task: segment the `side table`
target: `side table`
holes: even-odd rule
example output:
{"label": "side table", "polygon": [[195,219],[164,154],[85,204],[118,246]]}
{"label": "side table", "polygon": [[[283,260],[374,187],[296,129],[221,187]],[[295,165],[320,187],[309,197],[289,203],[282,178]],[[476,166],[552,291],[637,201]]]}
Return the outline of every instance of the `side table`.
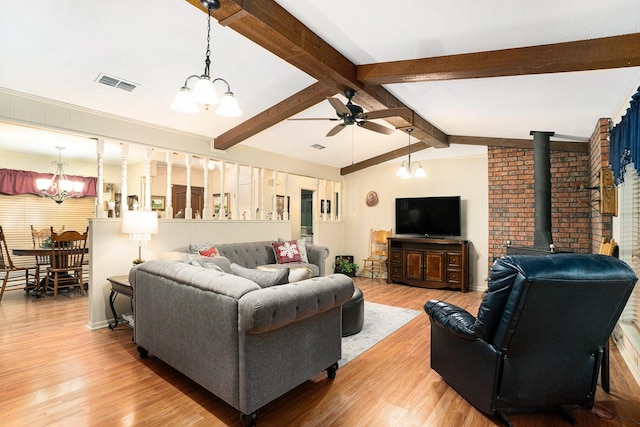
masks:
{"label": "side table", "polygon": [[[109,329],[113,330],[116,328],[119,322],[118,317],[114,305],[115,300],[118,294],[129,296],[132,300],[132,307],[133,305],[133,292],[132,287],[129,282],[127,274],[120,276],[113,276],[106,279],[111,283],[111,291],[109,299],[109,303],[114,317],[114,322],[109,324]],[[131,325],[132,326],[131,322],[127,322]]]}

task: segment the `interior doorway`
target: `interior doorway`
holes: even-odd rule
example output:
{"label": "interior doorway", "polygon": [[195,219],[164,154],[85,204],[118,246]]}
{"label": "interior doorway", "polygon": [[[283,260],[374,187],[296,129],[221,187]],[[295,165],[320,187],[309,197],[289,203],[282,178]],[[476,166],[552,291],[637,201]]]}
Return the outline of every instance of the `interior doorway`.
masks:
{"label": "interior doorway", "polygon": [[308,243],[313,243],[313,191],[309,190],[301,189],[301,224],[300,237],[306,238]]}
{"label": "interior doorway", "polygon": [[[187,186],[174,184],[172,187],[173,215],[174,218],[184,217],[186,205],[186,200]],[[196,218],[199,214],[201,218],[203,212],[204,202],[204,188],[191,186],[191,198],[192,218]]]}

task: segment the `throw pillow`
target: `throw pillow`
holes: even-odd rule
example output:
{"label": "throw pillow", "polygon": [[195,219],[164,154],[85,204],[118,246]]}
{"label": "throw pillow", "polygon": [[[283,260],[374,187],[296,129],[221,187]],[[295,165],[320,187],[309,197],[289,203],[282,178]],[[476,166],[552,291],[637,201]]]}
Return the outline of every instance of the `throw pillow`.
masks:
{"label": "throw pillow", "polygon": [[207,242],[203,244],[190,243],[189,246],[189,253],[194,254],[199,254],[199,251],[208,249],[213,246],[208,242]]}
{"label": "throw pillow", "polygon": [[232,272],[237,276],[243,277],[252,281],[259,285],[262,288],[270,287],[275,285],[279,285],[288,283],[289,267],[287,266],[271,270],[257,270],[246,268],[232,262],[231,267]]}
{"label": "throw pillow", "polygon": [[296,262],[302,262],[302,258],[301,258],[297,243],[294,239],[293,241],[279,242],[273,242],[272,244],[276,261],[279,264],[291,263]]}
{"label": "throw pillow", "polygon": [[[303,263],[309,263],[306,248],[306,238],[301,238],[296,240],[296,241],[301,258]],[[278,238],[278,242],[282,243],[286,242],[286,240],[282,238]]]}
{"label": "throw pillow", "polygon": [[288,279],[289,283],[291,283],[311,278],[312,277],[312,273],[310,269],[305,267],[301,267],[303,268],[291,268],[289,274]]}
{"label": "throw pillow", "polygon": [[214,247],[212,246],[208,248],[203,250],[199,250],[198,253],[203,256],[208,257],[220,256],[218,250]]}

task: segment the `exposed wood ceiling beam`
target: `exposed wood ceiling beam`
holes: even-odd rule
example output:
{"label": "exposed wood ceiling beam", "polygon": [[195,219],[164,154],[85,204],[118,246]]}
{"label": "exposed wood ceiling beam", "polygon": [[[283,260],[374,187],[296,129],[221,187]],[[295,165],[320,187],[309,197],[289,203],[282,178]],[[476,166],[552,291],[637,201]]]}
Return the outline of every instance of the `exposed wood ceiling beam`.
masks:
{"label": "exposed wood ceiling beam", "polygon": [[[533,148],[533,141],[529,139],[492,138],[488,137],[458,136],[451,135],[449,138],[450,143],[454,144],[477,145],[495,147],[529,148]],[[550,141],[550,149],[556,151],[581,152],[588,152],[589,148],[588,142],[577,142],[555,141]]]}
{"label": "exposed wood ceiling beam", "polygon": [[[404,156],[409,154],[409,147],[403,147],[374,157],[351,165],[340,169],[340,174],[345,175],[388,161]],[[411,143],[410,149],[412,153],[426,149],[431,147],[423,142]]]}
{"label": "exposed wood ceiling beam", "polygon": [[442,80],[480,78],[593,70],[640,66],[640,33],[578,41],[526,47],[464,54],[362,65],[357,67],[358,80],[367,85],[374,85]]}
{"label": "exposed wood ceiling beam", "polygon": [[[230,0],[221,3],[221,8],[211,13],[221,23],[227,26],[313,77],[321,84],[333,89],[333,94],[343,91],[348,88],[354,89],[358,92],[354,101],[367,110],[378,110],[388,108],[409,108],[401,102],[381,86],[368,87],[361,84],[356,78],[356,66],[272,0],[254,1]],[[272,125],[273,118],[282,114],[281,103],[276,106],[244,122],[228,132],[227,139],[219,142],[219,137],[214,140],[214,148],[226,149]],[[446,135],[425,119],[412,112],[410,123],[402,117],[384,118],[388,122],[395,127],[414,126],[414,136],[433,146],[440,147],[448,146]],[[305,109],[301,103],[286,110],[292,115]],[[191,4],[206,12],[198,0],[185,0]],[[295,95],[284,102],[291,100]]]}
{"label": "exposed wood ceiling beam", "polygon": [[[521,139],[499,138],[464,136],[448,136],[450,144],[458,144],[497,147],[525,148],[530,149],[534,148],[532,139]],[[394,150],[361,162],[355,163],[349,166],[341,168],[340,174],[345,175],[388,161],[405,156],[409,154],[409,147],[406,147]],[[550,141],[550,150],[555,151],[580,152],[586,153],[590,150],[588,142],[578,142]],[[418,142],[410,145],[411,154],[432,147],[422,142]]]}
{"label": "exposed wood ceiling beam", "polygon": [[312,85],[242,123],[242,124],[231,129],[215,138],[214,146],[216,149],[225,150],[254,135],[318,103],[335,94],[335,90],[326,86],[321,83],[316,83]]}
{"label": "exposed wood ceiling beam", "polygon": [[[431,147],[447,147],[450,143],[493,146],[530,147],[532,142],[528,140],[457,136],[449,136],[410,109],[380,85],[390,83],[562,72],[640,66],[640,34],[634,34],[581,41],[494,51],[356,66],[272,0],[255,1],[241,0],[230,0],[222,3],[221,8],[211,14],[222,24],[231,28],[318,80],[318,82],[219,136],[214,143],[215,148],[227,149],[247,138],[347,88],[355,89],[357,93],[354,101],[367,110],[398,109],[398,115],[384,119],[396,128],[414,128],[412,135],[421,141],[411,145],[411,153]],[[408,154],[408,148],[401,148],[341,169],[342,176]],[[575,151],[587,151],[587,143],[551,142],[552,149]],[[198,0],[185,1],[206,12]]]}

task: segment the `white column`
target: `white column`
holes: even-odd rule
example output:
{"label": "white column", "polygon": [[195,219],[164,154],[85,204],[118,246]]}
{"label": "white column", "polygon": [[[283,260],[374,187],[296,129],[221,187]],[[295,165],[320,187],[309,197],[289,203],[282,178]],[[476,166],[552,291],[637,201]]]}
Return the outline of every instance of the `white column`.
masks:
{"label": "white column", "polygon": [[103,173],[104,151],[104,139],[99,137],[96,141],[97,164],[98,162],[97,173],[96,192],[97,196],[96,201],[95,218],[102,218],[106,217],[104,207],[103,185],[104,181]]}
{"label": "white column", "polygon": [[203,219],[211,219],[212,215],[211,210],[209,194],[209,158],[203,158],[203,167],[204,193],[203,197],[204,197],[203,211],[201,214]]}
{"label": "white column", "polygon": [[234,188],[233,207],[232,214],[231,218],[235,220],[241,219],[239,208],[240,183],[240,164],[236,162],[235,171],[235,183]]}
{"label": "white column", "polygon": [[249,170],[249,214],[248,219],[258,219],[255,211],[255,186],[254,167],[250,165]]}
{"label": "white column", "polygon": [[260,208],[259,206],[260,212],[259,219],[262,220],[266,219],[265,210],[265,194],[266,182],[265,184],[266,176],[266,170],[265,168],[261,168],[260,173]]}
{"label": "white column", "polygon": [[335,195],[336,182],[335,181],[331,181],[330,188],[330,195],[329,200],[330,198],[331,210],[330,219],[333,220],[333,219],[337,219],[336,212],[336,203],[334,199]]}
{"label": "white column", "polygon": [[284,180],[284,204],[283,215],[282,219],[285,220],[289,220],[288,201],[288,189],[289,177],[289,173],[285,173]]}
{"label": "white column", "polygon": [[226,170],[226,161],[222,160],[220,164],[221,168],[220,175],[220,207],[218,217],[218,219],[223,220],[227,220],[227,215],[225,202],[226,202],[225,188]]}
{"label": "white column", "polygon": [[185,157],[186,175],[186,195],[185,218],[188,219],[193,219],[193,212],[191,204],[191,155],[187,153]]}
{"label": "white column", "polygon": [[144,201],[141,200],[140,202],[144,208],[143,210],[147,211],[151,211],[151,196],[150,192],[151,170],[152,148],[145,148],[144,153],[144,172],[145,180],[144,197]]}
{"label": "white column", "polygon": [[[320,188],[320,180],[316,178],[315,183],[315,190],[313,194],[313,201],[314,211],[312,217],[314,222],[321,218],[321,208],[320,203],[321,197],[319,196]],[[316,232],[315,228],[317,227],[314,227],[314,233]]]}
{"label": "white column", "polygon": [[173,152],[166,152],[166,180],[167,184],[166,188],[165,213],[164,218],[173,218],[172,195],[172,186],[171,182],[172,178],[172,172]]}
{"label": "white column", "polygon": [[273,195],[271,203],[272,220],[278,220],[277,209],[277,171],[273,169],[272,173],[273,191]]}
{"label": "white column", "polygon": [[[121,146],[121,170],[122,174],[121,181],[121,190],[122,194],[121,199],[121,212],[128,210],[128,190],[127,185],[128,163],[129,145],[122,143]],[[122,214],[119,216],[122,217]]]}

